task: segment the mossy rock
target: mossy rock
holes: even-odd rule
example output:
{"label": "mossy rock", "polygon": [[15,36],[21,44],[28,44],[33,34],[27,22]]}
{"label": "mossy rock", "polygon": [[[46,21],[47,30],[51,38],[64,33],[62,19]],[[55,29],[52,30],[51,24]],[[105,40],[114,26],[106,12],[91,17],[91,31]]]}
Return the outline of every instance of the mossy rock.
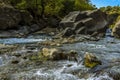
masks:
{"label": "mossy rock", "polygon": [[43,56],[41,51],[40,53],[39,51],[38,55],[34,55],[30,57],[30,60],[35,61],[47,61],[48,59],[48,58]]}
{"label": "mossy rock", "polygon": [[98,65],[101,65],[101,62],[94,54],[86,52],[84,56],[84,65],[87,67],[92,68]]}
{"label": "mossy rock", "polygon": [[77,56],[78,56],[77,52],[73,50],[67,51],[61,50],[63,49],[51,48],[43,48],[42,51],[41,50],[38,54],[38,56],[33,56],[32,55],[31,60],[42,60],[40,61],[54,60],[54,61],[57,60],[70,60],[77,61]]}

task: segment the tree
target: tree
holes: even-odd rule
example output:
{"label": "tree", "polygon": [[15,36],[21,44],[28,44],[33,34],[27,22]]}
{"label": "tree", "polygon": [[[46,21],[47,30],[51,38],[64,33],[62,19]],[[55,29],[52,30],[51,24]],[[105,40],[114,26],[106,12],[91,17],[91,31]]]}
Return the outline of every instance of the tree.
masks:
{"label": "tree", "polygon": [[42,7],[41,12],[41,17],[43,17],[45,9],[45,4],[44,0],[41,0],[41,9]]}
{"label": "tree", "polygon": [[95,8],[90,4],[89,5],[89,0],[75,0],[75,9],[78,10],[91,10]]}
{"label": "tree", "polygon": [[90,3],[89,4],[90,0],[11,0],[11,4],[16,8],[21,10],[25,10],[30,12],[34,17],[39,16],[43,17],[45,15],[52,15],[59,16],[63,16],[67,14],[72,11],[77,10],[83,10],[94,9],[94,8]]}

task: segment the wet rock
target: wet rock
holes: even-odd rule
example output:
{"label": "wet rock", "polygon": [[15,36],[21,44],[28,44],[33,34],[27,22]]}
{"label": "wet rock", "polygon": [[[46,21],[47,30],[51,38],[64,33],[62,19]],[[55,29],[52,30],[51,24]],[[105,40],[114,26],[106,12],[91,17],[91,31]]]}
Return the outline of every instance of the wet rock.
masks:
{"label": "wet rock", "polygon": [[69,67],[73,66],[73,64],[68,64],[67,67]]}
{"label": "wet rock", "polygon": [[84,56],[84,64],[87,68],[88,67],[92,68],[98,65],[101,65],[102,63],[94,54],[86,52]]}
{"label": "wet rock", "polygon": [[69,38],[71,37],[67,38],[63,38],[61,41],[62,45],[63,44],[73,43],[77,41],[75,38]]}
{"label": "wet rock", "polygon": [[4,73],[0,73],[0,80],[9,80],[9,78],[8,74],[3,72]]}
{"label": "wet rock", "polygon": [[4,64],[3,63],[2,57],[0,57],[0,65]]}
{"label": "wet rock", "polygon": [[18,31],[18,34],[22,37],[28,35],[28,34],[36,31],[40,29],[39,25],[35,24],[33,24],[29,26],[28,25],[24,26],[21,26]]}
{"label": "wet rock", "polygon": [[10,62],[13,64],[18,64],[20,62],[18,60],[14,60]]}
{"label": "wet rock", "polygon": [[39,44],[47,46],[55,46],[59,47],[63,45],[64,44],[77,42],[78,40],[74,38],[76,37],[73,36],[68,37],[70,38],[60,38],[52,40],[49,40],[38,43]]}
{"label": "wet rock", "polygon": [[47,57],[52,55],[53,54],[58,51],[58,50],[54,48],[54,49],[43,48],[42,51],[43,56]]}
{"label": "wet rock", "polygon": [[19,57],[21,57],[23,55],[19,53],[12,52],[12,56]]}
{"label": "wet rock", "polygon": [[68,60],[72,60],[78,62],[78,58],[77,60],[78,56],[78,53],[74,50],[69,50],[71,51],[67,54]]}
{"label": "wet rock", "polygon": [[69,67],[70,66],[66,67],[63,71],[63,73],[69,73],[74,74],[74,75],[79,73],[81,70],[79,67],[73,67],[71,66]]}
{"label": "wet rock", "polygon": [[1,30],[0,33],[0,38],[9,38],[13,37],[11,38],[15,37],[19,37],[19,33],[15,30],[11,30],[7,31],[5,30],[6,31]]}
{"label": "wet rock", "polygon": [[69,52],[64,51],[64,50],[54,48],[48,49],[50,48],[43,48],[42,51],[42,56],[43,56],[49,60],[49,59],[52,60],[70,60],[77,61],[77,55],[78,55],[76,51],[72,50]]}
{"label": "wet rock", "polygon": [[115,80],[120,80],[120,72],[116,71],[109,71],[109,73],[108,73],[110,77],[111,77]]}
{"label": "wet rock", "polygon": [[7,52],[10,52],[16,49],[17,47],[18,46],[10,45],[0,44],[0,54],[3,54]]}
{"label": "wet rock", "polygon": [[6,29],[10,28],[8,29],[13,28],[17,28],[17,26],[21,20],[21,15],[19,11],[15,9],[11,6],[6,6],[8,5],[0,7],[0,29],[2,30]]}
{"label": "wet rock", "polygon": [[58,47],[62,45],[58,43],[52,43],[49,45],[53,46],[57,46]]}
{"label": "wet rock", "polygon": [[43,48],[42,50],[42,54],[43,56],[48,58],[49,59],[56,60],[63,59],[64,56],[63,55],[62,57],[63,53],[61,50],[54,48],[49,49],[47,48]]}
{"label": "wet rock", "polygon": [[24,35],[28,34],[30,29],[29,26],[21,26],[18,31],[18,32],[20,36],[24,36]]}

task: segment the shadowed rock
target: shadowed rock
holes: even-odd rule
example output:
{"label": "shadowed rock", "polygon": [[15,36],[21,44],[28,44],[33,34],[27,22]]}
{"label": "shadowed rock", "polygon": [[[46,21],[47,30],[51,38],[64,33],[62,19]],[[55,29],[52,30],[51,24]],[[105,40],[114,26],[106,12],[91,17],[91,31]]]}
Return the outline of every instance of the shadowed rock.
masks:
{"label": "shadowed rock", "polygon": [[8,5],[0,7],[0,29],[2,30],[7,29],[10,28],[8,29],[12,28],[16,28],[21,20],[21,15],[19,11],[15,9],[11,6],[6,6]]}

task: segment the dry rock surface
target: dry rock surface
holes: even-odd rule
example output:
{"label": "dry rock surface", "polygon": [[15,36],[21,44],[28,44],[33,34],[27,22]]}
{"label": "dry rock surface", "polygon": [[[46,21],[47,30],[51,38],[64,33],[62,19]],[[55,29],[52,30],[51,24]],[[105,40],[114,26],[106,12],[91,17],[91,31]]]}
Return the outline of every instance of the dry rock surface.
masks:
{"label": "dry rock surface", "polygon": [[66,16],[64,17],[60,23],[60,27],[62,31],[63,30],[64,31],[59,34],[62,34],[60,35],[64,37],[71,36],[73,34],[92,34],[96,32],[96,36],[97,35],[101,33],[105,33],[107,24],[108,24],[107,17],[106,17],[107,15],[103,12],[99,10],[94,10],[92,11],[81,11],[83,12],[77,11],[71,12]]}

